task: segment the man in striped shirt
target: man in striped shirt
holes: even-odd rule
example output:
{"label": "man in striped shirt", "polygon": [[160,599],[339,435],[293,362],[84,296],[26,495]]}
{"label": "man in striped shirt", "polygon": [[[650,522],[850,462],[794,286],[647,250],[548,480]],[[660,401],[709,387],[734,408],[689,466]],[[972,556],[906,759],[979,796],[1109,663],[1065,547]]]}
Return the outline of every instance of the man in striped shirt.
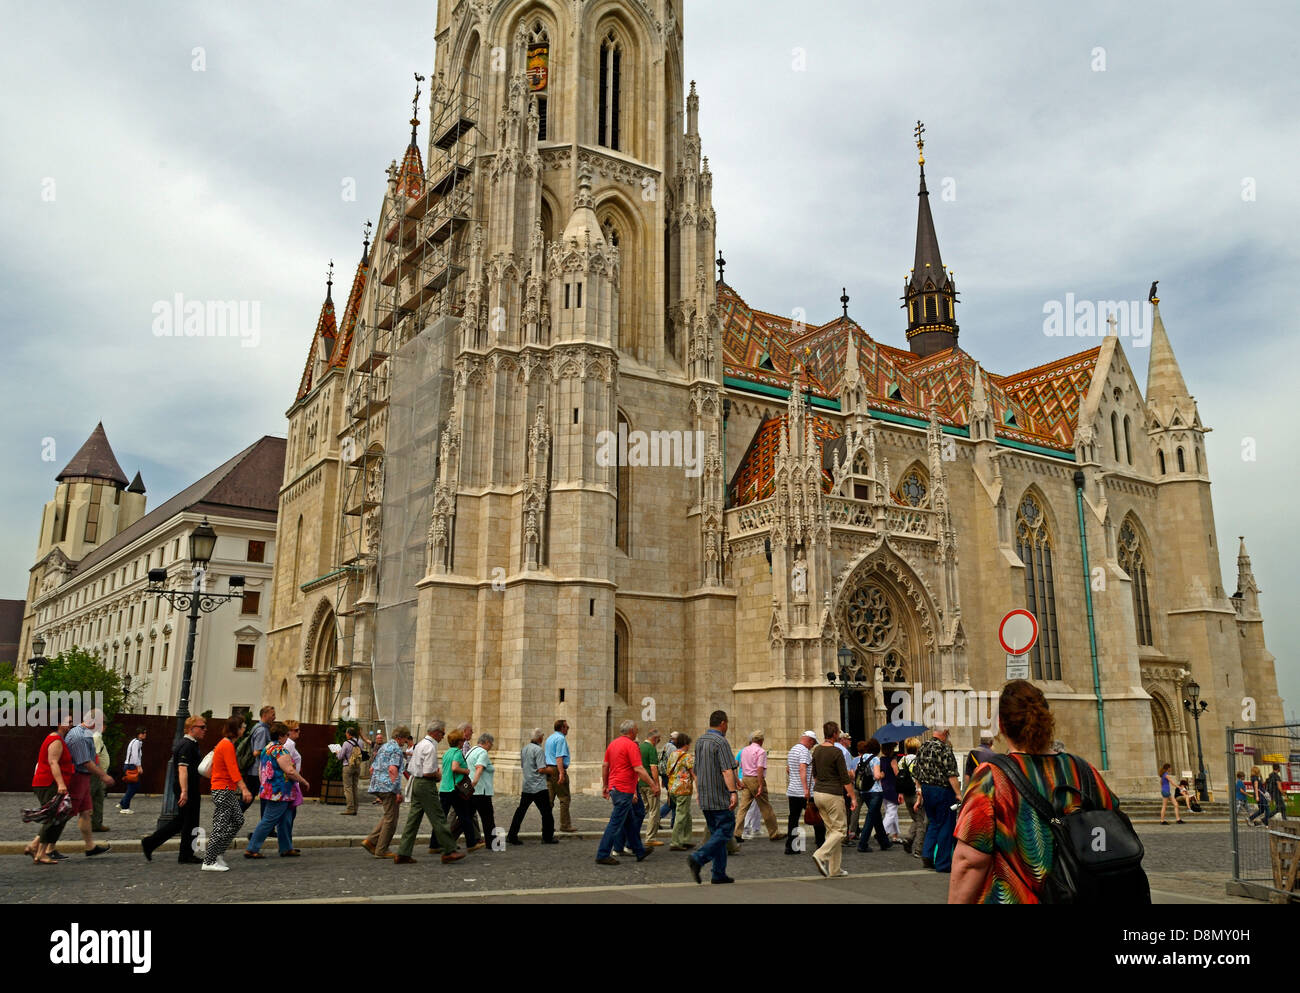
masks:
{"label": "man in striped shirt", "polygon": [[737,800],[736,759],[725,736],[728,726],[726,711],[718,710],[711,713],[709,730],[701,736],[696,746],[695,771],[700,805],[710,833],[709,839],[695,852],[688,857],[693,878],[700,884],[702,867],[712,861],[712,882],[716,884],[731,883],[735,880],[726,875],[727,845],[735,830],[735,811]]}

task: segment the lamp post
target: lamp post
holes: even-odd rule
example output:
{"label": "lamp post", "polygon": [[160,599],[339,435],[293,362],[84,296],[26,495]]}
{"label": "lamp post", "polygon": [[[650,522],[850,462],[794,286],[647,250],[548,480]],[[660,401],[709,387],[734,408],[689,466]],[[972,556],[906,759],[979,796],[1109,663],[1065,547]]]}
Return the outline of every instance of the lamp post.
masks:
{"label": "lamp post", "polygon": [[34,656],[28,660],[28,666],[32,679],[32,690],[35,691],[40,672],[49,660],[44,657],[46,642],[42,634],[37,633],[33,637],[31,645]]}
{"label": "lamp post", "polygon": [[160,829],[177,816],[175,785],[175,748],[183,736],[185,723],[189,715],[189,702],[197,627],[201,613],[212,612],[229,600],[243,598],[244,576],[232,575],[229,580],[230,593],[222,594],[206,592],[203,588],[205,573],[214,551],[217,535],[205,517],[189,537],[190,559],[194,568],[193,582],[189,590],[170,590],[163,587],[168,578],[166,569],[151,569],[148,574],[147,592],[167,599],[175,609],[186,612],[189,623],[172,753],[168,763],[163,804],[158,823]]}
{"label": "lamp post", "polygon": [[124,698],[124,708],[126,712],[130,713],[131,702],[130,704],[132,676],[128,673],[124,677],[122,682]]}
{"label": "lamp post", "polygon": [[1195,787],[1199,800],[1203,802],[1208,801],[1208,789],[1206,773],[1204,764],[1199,722],[1200,715],[1208,709],[1208,703],[1199,699],[1201,689],[1198,683],[1193,679],[1187,683],[1186,688],[1189,698],[1183,700],[1185,709],[1193,715],[1196,732],[1198,759],[1198,770],[1195,780]]}
{"label": "lamp post", "polygon": [[849,732],[849,699],[852,693],[867,685],[866,672],[860,667],[852,668],[853,652],[842,642],[837,654],[839,665],[839,671],[826,673],[828,684],[839,689],[841,720],[841,731]]}

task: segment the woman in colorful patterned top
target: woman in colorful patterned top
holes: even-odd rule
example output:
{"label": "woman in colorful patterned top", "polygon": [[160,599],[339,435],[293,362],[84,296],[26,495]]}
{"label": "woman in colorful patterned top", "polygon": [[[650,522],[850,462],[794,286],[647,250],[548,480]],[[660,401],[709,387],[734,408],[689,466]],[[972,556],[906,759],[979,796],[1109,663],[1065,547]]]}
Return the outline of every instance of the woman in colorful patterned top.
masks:
{"label": "woman in colorful patterned top", "polygon": [[[289,728],[289,734],[284,744],[286,749],[290,754],[294,767],[294,771],[300,773],[302,766],[302,757],[297,747],[297,742],[301,733],[300,723],[295,720],[287,720],[283,723]],[[290,808],[284,819],[284,823],[288,828],[291,841],[297,811],[303,801],[303,791],[298,783],[294,782],[292,786]],[[300,855],[301,851],[295,847],[291,847],[290,855]]]}
{"label": "woman in colorful patterned top", "polygon": [[[1045,879],[1055,863],[1052,832],[1001,771],[987,762],[977,767],[965,792],[955,831],[956,843],[948,903],[1038,903]],[[1026,680],[1013,680],[1003,688],[998,707],[1000,731],[1007,741],[1010,760],[1018,763],[1029,782],[1045,797],[1052,797],[1057,786],[1080,788],[1083,775],[1091,778],[1093,792],[1106,809],[1116,806],[1115,798],[1096,769],[1084,760],[1067,754],[1047,753],[1053,738],[1054,720],[1042,691]],[[1072,794],[1066,813],[1078,807],[1077,794]]]}
{"label": "woman in colorful patterned top", "polygon": [[687,746],[692,742],[688,734],[680,732],[676,742],[676,749],[668,760],[667,773],[669,798],[674,806],[674,820],[672,829],[670,851],[685,851],[694,847],[692,841],[691,800],[694,790],[694,757]]}
{"label": "woman in colorful patterned top", "polygon": [[293,850],[291,834],[285,819],[291,807],[293,796],[292,784],[297,783],[305,791],[309,791],[311,785],[295,770],[290,751],[284,746],[290,731],[284,723],[276,721],[270,727],[270,739],[258,756],[259,777],[261,785],[259,796],[265,803],[264,813],[254,830],[244,854],[246,858],[263,858],[260,848],[272,829],[276,829],[279,854],[283,857],[299,854]]}

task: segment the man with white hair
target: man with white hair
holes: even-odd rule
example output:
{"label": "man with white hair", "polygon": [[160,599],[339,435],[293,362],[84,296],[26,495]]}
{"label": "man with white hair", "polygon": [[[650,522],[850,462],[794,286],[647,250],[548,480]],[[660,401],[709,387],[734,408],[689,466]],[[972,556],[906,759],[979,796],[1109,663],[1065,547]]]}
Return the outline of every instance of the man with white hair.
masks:
{"label": "man with white hair", "polygon": [[750,738],[750,742],[740,753],[741,786],[736,821],[739,830],[743,830],[746,816],[752,804],[756,806],[770,840],[774,841],[783,839],[787,835],[780,831],[776,816],[771,806],[766,782],[767,762],[767,753],[763,746],[765,733],[761,730],[755,730]]}
{"label": "man with white hair", "polygon": [[509,845],[522,845],[518,834],[529,806],[535,804],[542,818],[542,840],[546,845],[559,843],[554,837],[554,821],[545,771],[545,755],[542,743],[545,736],[542,728],[533,728],[529,742],[521,749],[521,762],[522,780],[520,802],[514,814],[506,840]]}
{"label": "man with white hair", "polygon": [[922,790],[922,798],[928,821],[922,848],[922,865],[943,872],[950,872],[954,845],[953,830],[956,818],[953,808],[961,795],[955,756],[949,742],[950,732],[947,724],[937,723],[932,728],[932,737],[923,743],[916,759],[915,778]]}
{"label": "man with white hair", "polygon": [[650,785],[653,802],[658,802],[661,787],[645,767],[636,740],[638,729],[636,722],[624,719],[619,728],[619,734],[607,747],[602,768],[603,796],[614,804],[611,816],[598,847],[596,862],[601,865],[619,865],[618,860],[611,855],[614,848],[630,849],[639,863],[651,854],[640,841],[640,830],[645,811],[637,792],[638,781]]}
{"label": "man with white hair", "polygon": [[96,709],[91,709],[80,724],[70,729],[65,737],[65,744],[76,768],[69,787],[69,794],[72,799],[72,813],[77,816],[79,829],[85,846],[85,855],[92,856],[108,853],[111,846],[95,844],[92,838],[93,803],[91,793],[91,780],[96,777],[107,789],[115,782],[97,762],[94,736],[104,728],[102,713]]}
{"label": "man with white hair", "polygon": [[[793,847],[800,819],[810,801],[814,784],[811,748],[817,745],[817,736],[812,730],[805,730],[789,752],[787,758],[788,781],[787,794],[789,809],[785,855],[799,854]],[[818,848],[823,844],[825,835],[824,825],[820,823],[814,825],[815,840]]]}
{"label": "man with white hair", "polygon": [[448,864],[464,858],[466,854],[457,850],[457,843],[448,830],[443,809],[438,796],[438,781],[441,775],[441,765],[438,759],[437,744],[445,735],[445,722],[433,721],[427,727],[425,737],[416,745],[406,770],[412,781],[411,801],[406,821],[402,831],[402,841],[394,861],[396,865],[415,864],[412,854],[423,817],[428,816],[432,831],[429,849],[441,848],[441,863]]}

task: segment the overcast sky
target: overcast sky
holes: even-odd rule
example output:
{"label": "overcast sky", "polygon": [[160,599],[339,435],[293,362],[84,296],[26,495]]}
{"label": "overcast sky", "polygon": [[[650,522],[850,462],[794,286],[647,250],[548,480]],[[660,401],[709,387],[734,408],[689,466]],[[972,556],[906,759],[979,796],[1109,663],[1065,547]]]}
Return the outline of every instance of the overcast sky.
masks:
{"label": "overcast sky", "polygon": [[[904,346],[899,294],[914,248],[916,170],[911,128],[919,117],[927,125],[927,171],[943,258],[957,275],[962,346],[995,373],[1012,373],[1096,344],[1043,335],[1043,304],[1053,300],[1142,300],[1158,278],[1165,324],[1204,423],[1225,586],[1235,589],[1236,535],[1246,534],[1288,714],[1300,707],[1294,567],[1300,545],[1291,509],[1300,484],[1292,419],[1297,386],[1296,225],[1300,218],[1296,7],[1283,3],[1224,8],[1221,4],[882,4],[854,1],[686,0],[686,70],[701,92],[700,128],[715,177],[715,204],[728,281],[754,306],[782,314],[802,306],[812,324],[834,317],[842,284],[848,287],[851,314],[879,340]],[[323,293],[326,263],[335,258],[345,290],[360,251],[361,226],[378,209],[387,165],[406,144],[412,72],[432,69],[435,1],[20,3],[4,0],[0,66],[4,135],[0,151],[0,297],[5,303],[4,477],[0,477],[0,596],[22,597],[52,479],[101,419],[126,475],[142,470],[152,507],[264,434],[283,434]],[[256,348],[233,339],[156,336],[157,303],[183,299],[258,302],[261,320]],[[1146,350],[1123,343],[1145,387]],[[1243,459],[1244,440],[1254,439],[1256,460]]]}

